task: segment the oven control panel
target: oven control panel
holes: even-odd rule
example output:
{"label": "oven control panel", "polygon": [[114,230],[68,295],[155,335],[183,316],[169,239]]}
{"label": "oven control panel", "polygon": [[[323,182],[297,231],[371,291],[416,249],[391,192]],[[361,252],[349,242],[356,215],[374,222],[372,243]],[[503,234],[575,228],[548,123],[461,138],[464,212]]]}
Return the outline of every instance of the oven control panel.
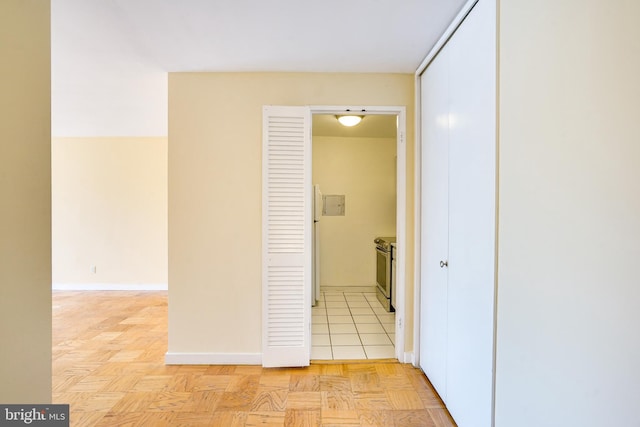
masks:
{"label": "oven control panel", "polygon": [[377,247],[385,251],[389,251],[391,247],[391,244],[396,242],[396,238],[394,237],[378,237],[374,239],[374,243],[375,243]]}

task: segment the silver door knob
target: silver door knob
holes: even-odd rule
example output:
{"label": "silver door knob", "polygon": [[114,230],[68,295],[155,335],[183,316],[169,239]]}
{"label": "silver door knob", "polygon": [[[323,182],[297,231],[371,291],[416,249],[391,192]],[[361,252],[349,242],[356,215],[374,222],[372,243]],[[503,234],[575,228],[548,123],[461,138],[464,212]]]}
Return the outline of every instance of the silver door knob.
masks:
{"label": "silver door knob", "polygon": [[439,264],[440,266],[440,268],[448,267],[448,261],[443,261],[441,260]]}

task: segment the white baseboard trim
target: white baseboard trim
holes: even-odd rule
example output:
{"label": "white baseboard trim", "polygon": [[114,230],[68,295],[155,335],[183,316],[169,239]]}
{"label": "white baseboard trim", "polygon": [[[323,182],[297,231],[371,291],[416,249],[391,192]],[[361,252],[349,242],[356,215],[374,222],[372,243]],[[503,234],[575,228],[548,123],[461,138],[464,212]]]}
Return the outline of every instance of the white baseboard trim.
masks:
{"label": "white baseboard trim", "polygon": [[168,290],[168,286],[166,283],[152,284],[154,283],[128,284],[100,283],[52,283],[52,290],[75,291],[107,291],[111,290],[122,291],[164,291]]}
{"label": "white baseboard trim", "polygon": [[165,355],[165,364],[170,365],[178,365],[182,364],[187,365],[262,365],[262,353],[189,353],[167,352]]}

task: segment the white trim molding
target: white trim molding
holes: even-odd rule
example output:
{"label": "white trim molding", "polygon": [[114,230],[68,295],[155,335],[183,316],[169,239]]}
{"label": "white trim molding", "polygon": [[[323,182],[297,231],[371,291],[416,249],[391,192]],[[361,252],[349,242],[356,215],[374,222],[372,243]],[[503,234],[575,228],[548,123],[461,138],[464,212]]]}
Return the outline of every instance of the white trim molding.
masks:
{"label": "white trim molding", "polygon": [[479,0],[468,0],[463,6],[439,39],[432,48],[417,69],[415,73],[416,76],[420,76],[425,70],[430,63],[444,46],[461,24]]}
{"label": "white trim molding", "polygon": [[404,284],[397,288],[396,309],[396,327],[395,331],[396,343],[396,352],[395,356],[400,362],[405,356],[405,319],[408,319],[405,293],[407,288],[406,277],[407,235],[406,231],[407,223],[407,155],[406,106],[325,106],[311,105],[311,114],[338,114],[350,111],[366,115],[396,115],[398,119],[398,130],[396,146],[397,163],[396,204],[396,241],[398,256],[396,261],[397,269],[397,283]]}
{"label": "white trim molding", "polygon": [[165,355],[165,364],[170,365],[178,365],[182,364],[187,365],[262,365],[262,353],[195,353],[167,352]]}
{"label": "white trim molding", "polygon": [[52,283],[52,290],[59,291],[168,291],[168,283],[136,283],[132,284],[128,283]]}
{"label": "white trim molding", "polygon": [[404,360],[401,362],[404,363],[411,364],[415,366],[416,366],[415,357],[415,353],[411,351],[409,351],[404,353]]}

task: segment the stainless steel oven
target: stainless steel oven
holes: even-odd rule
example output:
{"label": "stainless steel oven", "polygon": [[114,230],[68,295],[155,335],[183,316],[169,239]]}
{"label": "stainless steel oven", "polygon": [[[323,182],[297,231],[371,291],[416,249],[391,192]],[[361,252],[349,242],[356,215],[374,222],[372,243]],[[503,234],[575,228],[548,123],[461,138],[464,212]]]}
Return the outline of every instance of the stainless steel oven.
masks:
{"label": "stainless steel oven", "polygon": [[378,299],[387,311],[395,311],[391,303],[392,291],[392,263],[391,244],[395,242],[395,237],[379,237],[374,240],[376,247],[376,291]]}

